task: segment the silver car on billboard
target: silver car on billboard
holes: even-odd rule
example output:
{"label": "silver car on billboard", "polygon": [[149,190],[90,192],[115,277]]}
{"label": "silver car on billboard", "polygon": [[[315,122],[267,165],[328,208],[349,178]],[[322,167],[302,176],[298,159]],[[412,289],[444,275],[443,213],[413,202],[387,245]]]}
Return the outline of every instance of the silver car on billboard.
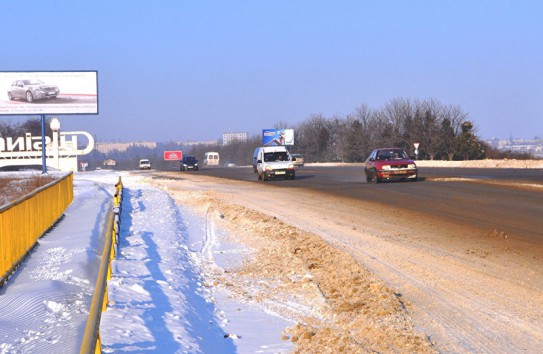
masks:
{"label": "silver car on billboard", "polygon": [[59,88],[55,85],[47,84],[40,80],[34,79],[27,80],[18,80],[14,81],[10,87],[7,92],[9,100],[19,99],[23,99],[28,102],[32,102],[36,100],[44,99],[49,98],[55,98],[60,94]]}

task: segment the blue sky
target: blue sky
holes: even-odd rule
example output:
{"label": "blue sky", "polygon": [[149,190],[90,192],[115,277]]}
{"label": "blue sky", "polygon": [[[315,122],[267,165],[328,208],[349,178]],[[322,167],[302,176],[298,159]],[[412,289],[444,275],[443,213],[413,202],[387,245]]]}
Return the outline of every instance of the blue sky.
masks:
{"label": "blue sky", "polygon": [[217,139],[225,132],[243,131],[253,135],[282,121],[294,126],[314,114],[345,116],[363,104],[377,110],[394,98],[435,99],[446,105],[458,105],[471,116],[481,138],[530,138],[543,135],[543,2],[538,1],[226,1],[3,1],[0,6],[0,71],[98,70],[100,115],[60,116],[64,131],[85,130],[101,141],[176,141]]}

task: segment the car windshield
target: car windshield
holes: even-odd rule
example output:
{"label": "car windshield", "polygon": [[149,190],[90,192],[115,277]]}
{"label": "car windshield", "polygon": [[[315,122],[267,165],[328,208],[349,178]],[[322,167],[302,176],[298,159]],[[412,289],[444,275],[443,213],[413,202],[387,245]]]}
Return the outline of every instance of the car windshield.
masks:
{"label": "car windshield", "polygon": [[288,159],[288,154],[285,152],[275,152],[271,153],[265,153],[264,156],[264,160],[265,162],[282,161],[287,161]]}
{"label": "car windshield", "polygon": [[187,157],[185,157],[184,160],[186,162],[192,162],[196,160],[195,157],[189,156]]}
{"label": "car windshield", "polygon": [[407,159],[409,158],[405,152],[406,151],[404,151],[400,149],[397,149],[393,150],[382,150],[377,153],[377,160],[384,160],[403,159]]}
{"label": "car windshield", "polygon": [[40,80],[23,80],[23,83],[26,85],[39,85],[45,83]]}

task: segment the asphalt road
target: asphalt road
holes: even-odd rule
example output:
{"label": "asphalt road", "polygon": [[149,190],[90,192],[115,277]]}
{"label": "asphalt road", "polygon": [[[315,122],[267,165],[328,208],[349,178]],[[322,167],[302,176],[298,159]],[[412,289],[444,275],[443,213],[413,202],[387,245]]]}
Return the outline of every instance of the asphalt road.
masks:
{"label": "asphalt road", "polygon": [[195,173],[224,178],[265,184],[266,188],[305,188],[375,203],[395,209],[408,210],[416,216],[437,218],[455,225],[470,226],[481,230],[483,234],[497,233],[535,243],[539,246],[543,245],[543,169],[436,168],[420,168],[418,182],[387,182],[379,184],[365,182],[363,167],[348,166],[334,167],[320,167],[306,166],[297,170],[296,180],[275,180],[264,182],[259,182],[251,167],[223,168],[204,168],[199,171],[182,173]]}

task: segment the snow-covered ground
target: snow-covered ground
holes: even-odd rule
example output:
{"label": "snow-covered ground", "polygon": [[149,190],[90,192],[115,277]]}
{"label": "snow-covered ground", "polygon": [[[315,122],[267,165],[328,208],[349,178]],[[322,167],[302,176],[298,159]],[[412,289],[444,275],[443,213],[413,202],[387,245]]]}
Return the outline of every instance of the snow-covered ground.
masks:
{"label": "snow-covered ground", "polygon": [[[109,308],[102,316],[101,336],[104,352],[233,353],[271,353],[293,351],[294,345],[285,329],[294,326],[293,316],[280,317],[277,313],[285,314],[294,308],[303,315],[304,310],[324,299],[307,297],[299,301],[291,301],[294,297],[285,296],[265,309],[255,303],[240,303],[240,297],[227,292],[238,273],[230,271],[236,260],[251,258],[251,249],[234,242],[238,239],[222,229],[227,219],[232,223],[241,219],[240,226],[260,233],[278,220],[275,216],[263,219],[259,228],[249,211],[223,205],[205,214],[206,204],[214,196],[216,203],[239,191],[232,182],[221,186],[222,192],[217,195],[217,184],[164,178],[162,187],[146,178],[122,174],[125,187],[119,253],[113,263],[113,276],[109,283]],[[74,200],[59,223],[39,241],[39,245],[0,291],[0,353],[77,353],[82,340],[104,242],[102,233],[118,174],[108,171],[76,173],[74,183]],[[421,161],[418,166],[449,167],[482,167],[543,168],[541,161],[486,161],[454,163]],[[271,291],[269,280],[275,279],[266,266],[263,273],[255,272],[255,281],[261,282],[263,291]],[[312,294],[313,282],[297,281],[302,272],[288,273],[292,286],[299,286]],[[318,214],[310,223],[312,228],[323,215]],[[183,183],[187,185],[182,193],[174,188]],[[222,286],[215,286],[214,281],[220,278],[224,280]],[[241,195],[239,204],[249,204]],[[385,296],[385,292],[376,290],[376,295]],[[193,190],[205,186],[209,191]],[[276,257],[268,259],[268,263],[280,259]],[[309,252],[310,247],[304,243],[304,250]],[[272,215],[278,215],[277,210],[271,210]],[[262,279],[261,274],[265,274],[270,279]],[[312,194],[307,201],[314,203]],[[325,307],[313,306],[327,312]],[[300,230],[289,230],[298,235]],[[244,292],[248,287],[237,287]],[[254,295],[249,287],[248,296]],[[378,280],[371,280],[373,286]],[[378,311],[384,308],[376,305]]]}
{"label": "snow-covered ground", "polygon": [[111,201],[111,189],[88,180],[78,179],[74,187],[75,200],[68,209],[64,218],[44,237],[39,240],[39,244],[18,270],[0,290],[0,353],[36,353],[57,352],[74,353],[78,351],[82,338],[99,265],[100,245],[104,243],[100,235],[104,220],[104,212]]}
{"label": "snow-covered ground", "polygon": [[496,160],[487,159],[483,160],[454,161],[423,160],[419,160],[416,162],[419,167],[437,167],[460,168],[514,168],[518,169],[529,168],[543,168],[543,160],[524,160],[506,159]]}
{"label": "snow-covered ground", "polygon": [[[207,272],[222,272],[221,262],[227,262],[225,255],[247,252],[236,245],[221,243],[220,230],[216,229],[212,221],[193,214],[187,209],[175,203],[167,193],[126,174],[123,178],[125,190],[121,223],[121,238],[118,255],[113,264],[113,275],[109,283],[109,307],[102,315],[101,338],[104,352],[231,353],[274,353],[292,350],[293,343],[281,339],[281,331],[294,324],[255,305],[239,303],[223,291],[218,291],[205,282]],[[74,353],[79,352],[98,269],[103,239],[101,234],[118,175],[112,172],[100,172],[75,174],[74,201],[59,224],[39,241],[39,245],[4,287],[0,289],[0,353]]]}
{"label": "snow-covered ground", "polygon": [[[535,160],[526,160],[504,159],[499,160],[485,159],[483,160],[453,161],[429,160],[417,160],[416,163],[418,167],[436,167],[459,168],[514,168],[521,169],[526,168],[543,169],[543,159]],[[307,166],[336,166],[340,165],[353,166],[363,166],[364,163],[335,163],[308,163]]]}

